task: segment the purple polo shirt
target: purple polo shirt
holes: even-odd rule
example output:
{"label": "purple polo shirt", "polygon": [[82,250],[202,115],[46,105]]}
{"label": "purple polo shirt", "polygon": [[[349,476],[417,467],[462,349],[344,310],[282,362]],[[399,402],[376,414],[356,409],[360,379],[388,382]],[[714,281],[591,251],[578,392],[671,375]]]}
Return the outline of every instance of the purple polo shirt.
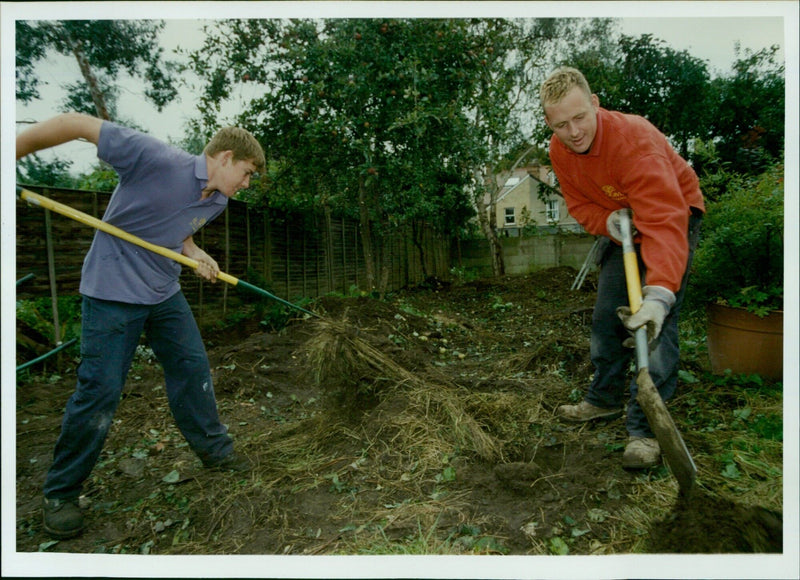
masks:
{"label": "purple polo shirt", "polygon": [[[185,239],[192,235],[222,212],[227,205],[228,198],[218,191],[203,200],[199,199],[208,180],[205,155],[194,156],[137,131],[105,121],[101,127],[97,150],[99,158],[110,164],[118,174],[120,180],[102,219],[137,237],[180,253]],[[136,304],[158,304],[179,291],[180,263],[98,230],[83,263],[80,293],[90,297]]]}

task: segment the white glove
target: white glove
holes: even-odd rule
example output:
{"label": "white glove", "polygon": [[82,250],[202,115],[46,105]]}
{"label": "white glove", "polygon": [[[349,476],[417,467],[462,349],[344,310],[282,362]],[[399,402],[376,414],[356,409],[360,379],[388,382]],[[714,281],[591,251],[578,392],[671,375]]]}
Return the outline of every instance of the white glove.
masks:
{"label": "white glove", "polygon": [[676,299],[674,294],[666,288],[659,286],[644,286],[643,291],[643,304],[634,315],[628,306],[619,307],[616,312],[628,330],[634,331],[646,324],[648,343],[650,343],[659,336],[665,319]]}
{"label": "white glove", "polygon": [[616,210],[609,214],[606,224],[610,237],[620,243],[622,243],[622,234],[620,224],[620,215],[625,212],[631,219],[631,232],[633,237],[638,233],[632,223],[632,211],[628,208]]}

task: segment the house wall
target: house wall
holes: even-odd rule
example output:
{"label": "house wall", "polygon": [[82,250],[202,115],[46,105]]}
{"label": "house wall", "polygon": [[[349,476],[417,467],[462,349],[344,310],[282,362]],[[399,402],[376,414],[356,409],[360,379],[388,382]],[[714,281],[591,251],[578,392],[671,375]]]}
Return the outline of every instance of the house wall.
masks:
{"label": "house wall", "polygon": [[[586,234],[554,234],[552,235],[525,237],[505,237],[500,240],[503,247],[506,274],[524,274],[551,267],[568,266],[580,271],[594,243],[596,237]],[[485,239],[460,241],[458,258],[454,260],[454,265],[474,272],[480,277],[492,277],[491,257],[489,245]],[[592,263],[592,270],[597,267]]]}
{"label": "house wall", "polygon": [[[519,184],[498,199],[496,206],[496,225],[499,235],[513,237],[518,236],[521,229],[534,223],[540,228],[548,228],[554,225],[561,230],[578,233],[582,233],[583,229],[569,213],[563,197],[554,193],[549,195],[559,201],[559,221],[555,224],[549,224],[547,220],[547,206],[539,197],[539,190],[545,188],[540,182],[550,183],[549,169],[542,166],[533,166],[516,170],[512,176],[520,179]],[[506,208],[514,208],[515,218],[515,224],[506,224]],[[525,223],[525,209],[529,223]]]}

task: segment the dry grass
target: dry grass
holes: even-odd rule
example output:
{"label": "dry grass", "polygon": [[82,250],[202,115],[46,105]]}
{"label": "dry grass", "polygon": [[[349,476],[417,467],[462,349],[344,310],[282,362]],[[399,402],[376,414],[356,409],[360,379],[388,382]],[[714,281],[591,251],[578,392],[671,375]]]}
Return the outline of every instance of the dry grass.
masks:
{"label": "dry grass", "polygon": [[494,460],[500,455],[501,445],[469,411],[469,392],[444,381],[442,377],[423,377],[411,372],[371,344],[344,321],[326,321],[318,321],[318,330],[313,339],[308,341],[305,353],[309,372],[317,384],[341,399],[358,406],[358,399],[380,392],[380,402],[371,414],[374,436],[381,436],[397,448],[404,449],[420,457],[423,463],[436,463],[456,448],[470,450],[485,460]]}
{"label": "dry grass", "polygon": [[[441,471],[444,459],[458,453],[493,462],[506,460],[527,426],[556,424],[549,402],[568,393],[571,385],[566,380],[553,393],[555,359],[562,350],[555,341],[546,341],[532,352],[506,357],[502,365],[487,370],[492,381],[528,372],[527,383],[538,381],[529,374],[547,374],[548,389],[530,388],[536,395],[528,398],[523,390],[477,392],[461,388],[437,376],[420,376],[410,372],[342,323],[322,322],[317,340],[309,341],[307,356],[319,384],[380,395],[366,422],[367,437],[385,453],[393,453],[398,459],[394,477],[416,481],[415,496],[425,498],[424,484]],[[702,434],[703,451],[693,451],[698,468],[697,486],[706,494],[735,496],[744,505],[782,506],[782,442],[765,440],[744,431],[735,433],[723,429]],[[675,508],[679,486],[666,470],[659,476],[638,478],[632,487],[625,507],[614,514],[607,529],[609,539],[590,548],[591,554],[637,553],[647,551],[648,528]],[[367,545],[381,544],[387,527],[414,528],[413,522],[423,530],[432,525],[429,512],[431,504],[422,499],[390,513],[371,515],[384,524],[371,530],[361,529],[360,539]],[[738,405],[752,409],[752,416],[779,414],[781,401],[727,387],[717,395],[741,400]],[[720,472],[719,463],[723,455],[736,464],[742,477],[740,483]],[[731,423],[731,417],[714,417],[721,412],[713,403],[706,410],[708,422]],[[697,428],[682,424],[682,414],[674,414],[680,430],[697,443]],[[549,546],[539,537],[531,537],[531,553],[549,553]],[[298,445],[298,449],[313,447],[310,441]],[[391,477],[380,481],[391,487]],[[440,545],[433,550],[437,552],[448,548]],[[348,384],[335,380],[345,376]]]}
{"label": "dry grass", "polygon": [[[330,390],[355,389],[358,396],[372,390],[379,384],[393,384],[403,383],[420,385],[422,381],[362,337],[358,329],[349,324],[345,317],[342,321],[322,320],[316,322],[316,331],[313,339],[309,340],[305,348],[305,356],[308,362],[307,372],[316,384]],[[362,385],[365,381],[367,385],[366,390]]]}

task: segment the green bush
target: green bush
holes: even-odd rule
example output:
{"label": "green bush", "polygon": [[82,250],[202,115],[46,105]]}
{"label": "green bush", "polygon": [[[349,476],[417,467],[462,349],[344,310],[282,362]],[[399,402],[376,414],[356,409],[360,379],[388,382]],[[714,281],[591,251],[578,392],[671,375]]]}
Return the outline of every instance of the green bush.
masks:
{"label": "green bush", "polygon": [[693,295],[702,297],[707,302],[716,302],[746,309],[761,316],[783,307],[783,244],[784,238],[783,165],[776,165],[761,175],[753,177],[733,176],[724,194],[717,200],[708,203],[707,214],[702,227],[701,240],[695,255],[691,282]]}
{"label": "green bush", "polygon": [[[23,324],[38,332],[42,335],[54,339],[54,332],[52,302],[50,297],[42,297],[28,300],[16,300],[16,317],[18,322]],[[80,338],[81,316],[81,297],[77,295],[71,296],[58,296],[58,303],[60,341],[65,342],[74,338]]]}

